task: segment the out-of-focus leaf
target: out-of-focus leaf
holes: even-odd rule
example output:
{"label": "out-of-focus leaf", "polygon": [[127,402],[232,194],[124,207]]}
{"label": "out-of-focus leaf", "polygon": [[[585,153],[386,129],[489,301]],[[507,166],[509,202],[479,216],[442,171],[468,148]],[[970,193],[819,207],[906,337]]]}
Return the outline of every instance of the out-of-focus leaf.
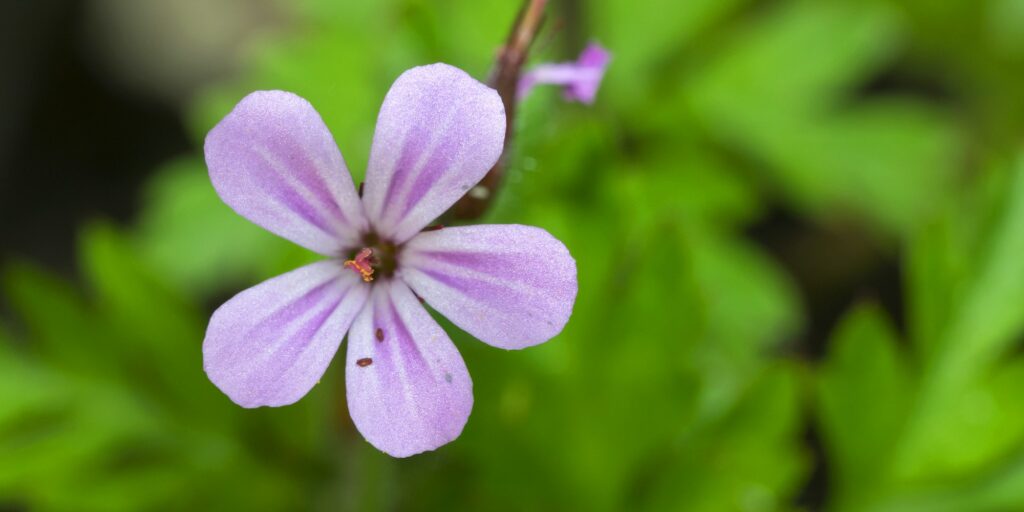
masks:
{"label": "out-of-focus leaf", "polygon": [[106,373],[117,367],[119,361],[123,361],[115,351],[116,346],[103,325],[97,319],[94,311],[89,308],[80,292],[70,284],[28,263],[14,263],[3,270],[3,290],[12,307],[24,324],[35,342],[26,349],[45,358],[56,367],[96,373]]}
{"label": "out-of-focus leaf", "polygon": [[[202,318],[144,265],[127,239],[108,226],[94,225],[83,234],[82,249],[85,271],[97,297],[88,299],[77,296],[57,279],[29,266],[10,266],[5,277],[5,292],[26,321],[28,339],[18,343],[3,338],[0,350],[0,459],[20,463],[0,465],[0,495],[42,510],[127,510],[206,507],[278,510],[298,499],[296,483],[285,478],[282,470],[297,456],[307,465],[317,462],[316,453],[306,443],[320,439],[300,414],[318,399],[274,416],[291,417],[281,430],[266,421],[266,415],[251,412],[243,430],[237,420],[238,409],[220,394],[203,375],[199,351],[202,335]],[[299,432],[304,438],[291,441],[277,433],[255,446],[247,446],[246,431]],[[69,346],[74,340],[93,353],[92,359]],[[290,471],[305,475],[308,470],[299,465]],[[286,458],[274,451],[291,451]],[[323,426],[321,417],[311,421]]]}
{"label": "out-of-focus leaf", "polygon": [[[585,35],[595,38],[612,50],[614,71],[607,76],[604,86],[607,92],[601,94],[626,109],[635,108],[646,99],[643,92],[654,90],[657,80],[664,72],[664,62],[678,58],[677,54],[686,51],[694,52],[702,46],[695,38],[709,27],[733,13],[749,0],[699,0],[684,2],[660,0],[639,5],[628,0],[608,0],[600,8],[588,10],[593,14],[593,33]],[[561,14],[568,17],[581,16],[581,12],[572,12],[572,9],[582,9],[585,5],[566,2]]]}
{"label": "out-of-focus leaf", "polygon": [[89,283],[95,291],[100,314],[109,319],[122,344],[110,348],[130,355],[133,366],[130,377],[137,384],[148,383],[176,400],[188,402],[208,388],[203,381],[202,364],[200,348],[204,329],[204,321],[198,311],[177,294],[140,262],[129,240],[109,225],[95,224],[82,231],[81,256]]}
{"label": "out-of-focus leaf", "polygon": [[924,105],[890,100],[858,105],[855,110],[825,118],[796,123],[789,127],[752,133],[751,141],[758,151],[773,164],[770,169],[796,203],[821,216],[842,214],[843,210],[867,213],[877,224],[899,231],[908,231],[947,197],[954,165],[958,158],[958,139],[942,117]]}
{"label": "out-of-focus leaf", "polygon": [[897,337],[884,314],[876,306],[864,304],[849,312],[834,335],[826,363],[821,370],[817,390],[820,423],[829,461],[830,489],[834,490],[833,504],[837,510],[861,510],[883,491],[890,470],[888,458],[878,455],[891,452],[905,420],[906,411],[913,389],[906,361],[899,351]]}
{"label": "out-of-focus leaf", "polygon": [[865,214],[881,226],[900,231],[908,230],[943,198],[959,154],[959,138],[940,111],[915,101],[893,99],[843,104],[844,97],[888,58],[896,27],[891,12],[875,3],[794,2],[776,8],[744,33],[705,72],[693,78],[686,100],[715,134],[768,164],[765,169],[791,201],[817,215],[834,215],[844,209]]}
{"label": "out-of-focus leaf", "polygon": [[724,129],[765,129],[780,121],[780,116],[806,117],[829,109],[859,80],[885,60],[896,36],[893,13],[878,3],[794,1],[781,4],[759,16],[752,16],[749,25],[736,30],[734,40],[724,45],[720,54],[692,78],[688,95],[713,124]]}
{"label": "out-of-focus leaf", "polygon": [[1007,172],[1010,166],[1003,162],[988,166],[973,182],[962,185],[955,202],[949,202],[934,218],[918,227],[909,237],[905,260],[911,339],[922,360],[932,362],[946,347],[948,331],[968,295],[968,290],[983,269],[992,241],[999,236],[1000,225],[1008,204],[1014,198],[1006,191],[1011,190],[1015,173]]}
{"label": "out-of-focus leaf", "polygon": [[947,340],[950,364],[962,368],[968,373],[989,361],[1001,350],[1016,339],[1016,335],[1024,326],[1024,309],[1019,305],[1024,304],[1024,267],[1021,263],[1021,256],[1024,252],[1024,155],[1014,165],[1011,179],[1006,190],[1007,198],[1003,211],[987,244],[988,250],[982,255],[975,279],[964,296],[962,306],[950,327]]}
{"label": "out-of-focus leaf", "polygon": [[644,207],[634,209],[632,221],[646,226],[667,217],[677,219],[698,230],[704,230],[707,225],[719,230],[738,226],[754,220],[759,212],[760,206],[752,186],[737,175],[734,170],[719,159],[698,147],[684,148],[683,154],[669,153],[649,155],[622,168],[608,182],[608,194]]}
{"label": "out-of-focus leaf", "polygon": [[[948,443],[954,439],[962,439],[963,434],[956,423],[947,421],[950,403],[973,402],[969,394],[982,377],[982,373],[1017,337],[1024,325],[1024,291],[1024,268],[1020,263],[1020,255],[1024,253],[1024,160],[1018,160],[1006,191],[1006,200],[983,251],[979,255],[971,279],[951,316],[933,356],[924,368],[920,398],[912,414],[908,440],[900,453],[901,474],[910,479],[940,471],[952,472],[977,463],[978,454],[995,450],[986,443],[976,443],[968,449],[978,452],[967,456],[948,449]],[[990,417],[986,428],[1001,429],[1000,418]],[[979,418],[975,413],[966,412],[974,421]]]}
{"label": "out-of-focus leaf", "polygon": [[767,371],[751,381],[737,406],[718,421],[708,424],[679,439],[669,452],[663,454],[665,466],[654,468],[644,477],[653,480],[635,483],[641,489],[650,487],[640,508],[648,510],[679,510],[708,511],[729,510],[764,511],[785,510],[806,469],[805,461],[796,444],[795,435],[800,427],[799,391],[794,373],[786,366]]}
{"label": "out-of-focus leaf", "polygon": [[694,240],[693,254],[696,277],[701,287],[704,306],[708,316],[709,339],[729,350],[730,358],[737,361],[763,356],[773,344],[777,344],[796,333],[801,318],[799,301],[795,288],[774,262],[758,250],[744,242],[726,236],[709,234]]}
{"label": "out-of-focus leaf", "polygon": [[1024,455],[1020,449],[1024,424],[1024,408],[1019,399],[1020,390],[1024,383],[1024,360],[1018,358],[997,368],[987,377],[973,385],[959,396],[951,397],[944,426],[939,427],[947,434],[943,440],[944,449],[928,459],[932,465],[925,470],[932,480],[910,486],[895,487],[888,499],[868,509],[874,512],[981,512],[997,510],[1018,510],[1024,506]]}

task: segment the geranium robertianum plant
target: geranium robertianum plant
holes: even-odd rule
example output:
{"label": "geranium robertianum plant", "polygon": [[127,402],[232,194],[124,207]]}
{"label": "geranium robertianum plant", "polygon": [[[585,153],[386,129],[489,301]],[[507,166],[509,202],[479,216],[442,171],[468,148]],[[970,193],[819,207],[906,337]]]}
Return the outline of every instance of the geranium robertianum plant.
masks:
{"label": "geranium robertianum plant", "polygon": [[498,348],[517,349],[542,343],[560,332],[570,317],[577,291],[576,264],[563,244],[542,229],[517,225],[468,226],[433,229],[426,226],[449,208],[486,174],[502,154],[506,126],[505,111],[498,93],[453,66],[436,64],[410,69],[398,78],[386,96],[379,116],[362,193],[358,193],[331,134],[310,103],[284,91],[258,91],[247,96],[206,137],[205,152],[212,182],[221,198],[240,215],[278,235],[325,256],[325,260],[296,269],[239,293],[214,312],[203,343],[204,367],[211,380],[236,403],[244,407],[279,406],[296,402],[318,382],[347,332],[346,391],[350,413],[357,428],[372,445],[393,456],[402,457],[434,449],[457,438],[469,417],[473,400],[471,379],[457,348],[421,304],[421,299],[468,333]]}

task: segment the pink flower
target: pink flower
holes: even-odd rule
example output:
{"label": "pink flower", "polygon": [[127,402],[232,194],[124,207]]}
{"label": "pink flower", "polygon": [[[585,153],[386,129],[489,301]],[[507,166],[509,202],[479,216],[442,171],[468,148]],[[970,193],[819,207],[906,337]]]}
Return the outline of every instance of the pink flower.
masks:
{"label": "pink flower", "polygon": [[521,77],[517,85],[517,96],[521,101],[536,85],[549,84],[563,86],[564,95],[566,100],[580,102],[588,105],[593,103],[611,57],[610,53],[597,43],[590,43],[581,53],[576,62],[548,63],[539,65],[532,69]]}
{"label": "pink flower", "polygon": [[464,363],[452,341],[421,304],[420,297],[462,329],[497,348],[518,349],[539,344],[558,334],[569,320],[577,292],[576,264],[563,244],[542,229],[517,225],[494,225],[423,230],[484,176],[501,154],[505,127],[505,111],[497,93],[453,66],[437,64],[410,69],[396,80],[384,101],[377,124],[361,199],[332,136],[313,106],[295,94],[279,91],[257,91],[244,98],[206,137],[205,152],[212,182],[221,198],[240,215],[276,234],[328,258],[273,278],[237,294],[213,313],[203,345],[204,369],[213,383],[242,407],[281,406],[297,402],[318,382],[348,332],[346,385],[349,410],[356,427],[371,444],[392,456],[405,457],[441,446],[459,437],[473,406],[472,383]]}

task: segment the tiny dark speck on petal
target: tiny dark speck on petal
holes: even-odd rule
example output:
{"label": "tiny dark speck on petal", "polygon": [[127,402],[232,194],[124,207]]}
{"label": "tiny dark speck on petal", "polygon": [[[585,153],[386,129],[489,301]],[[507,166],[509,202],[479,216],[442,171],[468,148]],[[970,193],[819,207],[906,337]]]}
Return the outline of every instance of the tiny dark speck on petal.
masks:
{"label": "tiny dark speck on petal", "polygon": [[384,333],[382,329],[381,328],[377,328],[375,332],[375,337],[378,342],[383,342],[384,340]]}
{"label": "tiny dark speck on petal", "polygon": [[452,376],[451,374],[446,372],[444,376],[444,378],[447,383],[451,383],[452,381]]}
{"label": "tiny dark speck on petal", "polygon": [[372,358],[361,358],[356,361],[356,364],[360,367],[366,367],[372,364],[373,361]]}

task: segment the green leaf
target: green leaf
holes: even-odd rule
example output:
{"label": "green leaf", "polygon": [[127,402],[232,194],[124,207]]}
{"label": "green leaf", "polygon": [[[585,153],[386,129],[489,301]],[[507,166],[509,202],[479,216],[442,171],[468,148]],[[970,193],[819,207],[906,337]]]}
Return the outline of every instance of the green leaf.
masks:
{"label": "green leaf", "polygon": [[721,419],[676,440],[663,456],[664,466],[657,467],[644,476],[654,482],[636,482],[640,489],[650,488],[639,508],[650,510],[718,511],[723,510],[769,511],[786,509],[806,470],[806,462],[797,445],[797,435],[800,427],[799,388],[792,368],[780,365],[756,376],[745,389],[742,400]]}
{"label": "green leaf", "polygon": [[960,399],[983,376],[983,372],[1013,343],[1018,340],[1017,334],[1024,328],[1024,310],[1018,306],[1024,302],[1024,267],[1020,263],[1020,254],[1024,253],[1024,157],[1014,167],[1011,180],[1005,190],[1006,200],[983,251],[978,256],[972,276],[951,316],[932,357],[924,368],[919,401],[914,409],[907,441],[900,454],[901,473],[908,478],[929,473],[935,469],[937,459],[945,459],[946,446],[951,437],[950,430],[944,428],[949,401]]}
{"label": "green leaf", "polygon": [[950,328],[947,340],[950,364],[969,372],[982,366],[1017,339],[1015,334],[1024,329],[1024,309],[1018,306],[1024,303],[1024,267],[1021,263],[1021,256],[1024,252],[1024,154],[1014,165],[1011,179],[1006,190],[1007,198],[1001,217],[996,225],[993,237],[987,245],[988,249],[980,261],[975,280],[967,291],[962,306]]}
{"label": "green leaf", "polygon": [[943,449],[931,453],[922,472],[927,472],[929,480],[897,488],[886,502],[872,509],[876,511],[925,512],[981,512],[997,510],[1018,510],[1024,506],[1024,453],[1020,450],[1024,439],[1024,407],[1019,400],[1020,390],[1024,383],[1024,360],[1018,357],[1000,366],[957,396],[950,397],[942,424],[936,426]]}
{"label": "green leaf", "polygon": [[830,349],[817,383],[818,417],[829,463],[830,489],[834,491],[832,502],[837,510],[860,510],[884,491],[889,475],[889,458],[879,456],[892,451],[906,419],[906,410],[913,394],[912,381],[907,364],[899,350],[897,337],[884,313],[874,304],[861,304],[845,316],[830,342]]}
{"label": "green leaf", "polygon": [[897,34],[893,13],[876,3],[794,1],[780,4],[761,16],[752,16],[747,26],[737,28],[734,39],[722,45],[715,58],[709,59],[707,68],[695,73],[686,92],[699,110],[714,125],[736,129],[766,128],[777,124],[783,116],[804,118],[827,111],[858,81],[888,58],[887,51]]}
{"label": "green leaf", "polygon": [[792,203],[818,217],[854,214],[866,215],[876,224],[902,233],[914,227],[945,195],[960,152],[960,137],[943,111],[922,102],[894,97],[868,101],[848,101],[847,95],[889,59],[888,51],[898,33],[892,12],[876,3],[812,2],[791,2],[778,7],[743,31],[705,71],[696,75],[680,97],[715,136],[765,165],[764,172]]}
{"label": "green leaf", "polygon": [[891,99],[860,104],[856,108],[827,117],[792,122],[761,132],[752,133],[752,147],[772,164],[769,170],[795,203],[822,217],[842,215],[847,212],[868,214],[875,223],[895,231],[908,232],[935,209],[947,195],[959,152],[958,138],[941,115],[923,104]]}
{"label": "green leaf", "polygon": [[46,272],[27,262],[9,264],[3,271],[3,291],[13,310],[23,322],[33,342],[26,349],[46,358],[53,366],[70,370],[103,374],[115,367],[117,362],[116,347],[105,326],[96,317],[96,313],[86,302],[82,294],[69,283]]}
{"label": "green leaf", "polygon": [[[592,6],[583,13],[573,11],[584,10],[583,5],[569,3],[555,4],[556,9],[561,6],[563,16],[578,18],[585,14],[592,15],[593,29],[583,37],[593,38],[610,49],[613,56],[612,64],[603,84],[602,98],[615,103],[621,110],[628,112],[646,98],[644,91],[651,91],[665,74],[665,63],[679,57],[679,53],[701,49],[698,36],[740,9],[750,0],[698,0],[683,2],[660,0],[645,3],[641,8],[629,0],[609,0]],[[576,56],[561,56],[558,60],[573,60]]]}
{"label": "green leaf", "polygon": [[104,224],[94,224],[82,231],[80,250],[86,278],[96,294],[98,313],[109,321],[115,346],[111,347],[132,363],[121,368],[136,385],[148,387],[154,392],[170,397],[181,406],[206,406],[209,402],[196,402],[195,397],[209,392],[202,369],[201,350],[205,320],[197,310],[180,295],[171,289],[140,258],[129,240],[113,228]]}

